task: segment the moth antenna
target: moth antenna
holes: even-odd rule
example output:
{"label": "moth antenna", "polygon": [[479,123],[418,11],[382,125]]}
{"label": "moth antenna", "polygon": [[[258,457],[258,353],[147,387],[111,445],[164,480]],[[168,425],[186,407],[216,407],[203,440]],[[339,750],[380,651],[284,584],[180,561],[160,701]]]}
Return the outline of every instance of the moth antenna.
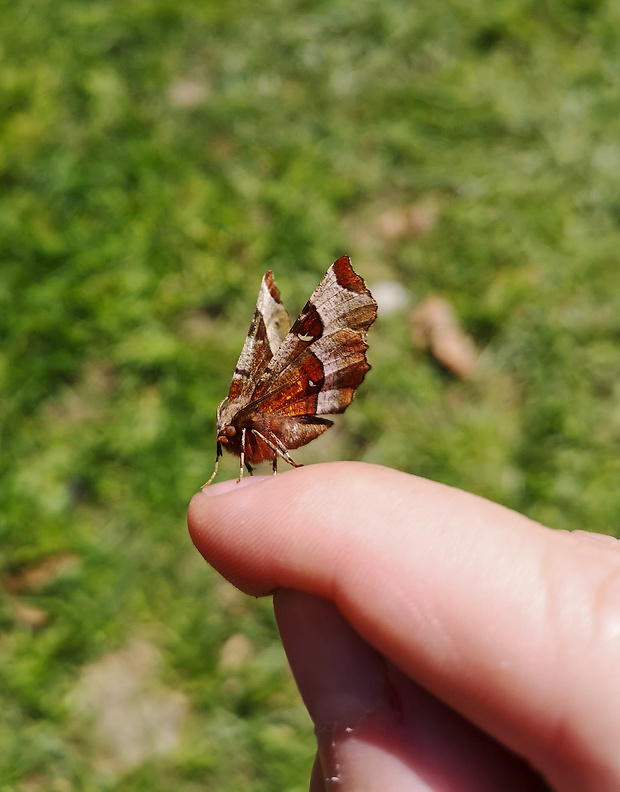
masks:
{"label": "moth antenna", "polygon": [[214,470],[211,476],[206,483],[202,485],[201,490],[210,485],[216,475],[218,470],[219,459],[222,454],[222,450],[221,445],[219,442],[216,445],[216,458],[215,463]]}

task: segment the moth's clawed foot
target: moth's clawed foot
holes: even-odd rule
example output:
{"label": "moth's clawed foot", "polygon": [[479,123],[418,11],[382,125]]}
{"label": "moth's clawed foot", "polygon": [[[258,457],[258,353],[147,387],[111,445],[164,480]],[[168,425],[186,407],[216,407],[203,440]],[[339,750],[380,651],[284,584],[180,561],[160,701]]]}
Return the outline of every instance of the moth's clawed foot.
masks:
{"label": "moth's clawed foot", "polygon": [[213,480],[215,476],[217,471],[214,471],[214,472],[211,476],[207,482],[200,487],[200,490],[203,491],[210,485]]}

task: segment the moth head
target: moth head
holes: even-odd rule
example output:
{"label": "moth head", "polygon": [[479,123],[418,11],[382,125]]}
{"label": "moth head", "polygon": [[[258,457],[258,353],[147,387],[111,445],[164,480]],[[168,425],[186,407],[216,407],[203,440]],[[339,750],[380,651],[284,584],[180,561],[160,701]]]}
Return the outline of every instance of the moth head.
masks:
{"label": "moth head", "polygon": [[218,434],[217,441],[220,443],[227,444],[237,435],[237,430],[235,426],[231,424],[227,424],[220,429],[218,427]]}
{"label": "moth head", "polygon": [[238,432],[233,420],[239,410],[235,405],[230,403],[226,397],[219,405],[217,411],[217,438],[218,442],[227,445],[234,439]]}

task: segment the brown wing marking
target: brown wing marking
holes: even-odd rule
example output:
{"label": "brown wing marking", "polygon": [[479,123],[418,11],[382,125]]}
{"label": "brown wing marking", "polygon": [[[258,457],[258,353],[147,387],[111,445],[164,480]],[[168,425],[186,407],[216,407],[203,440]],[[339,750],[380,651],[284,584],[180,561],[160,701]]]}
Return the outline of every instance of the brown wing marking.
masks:
{"label": "brown wing marking", "polygon": [[[263,374],[252,394],[250,408],[264,412],[290,415],[325,414],[344,411],[352,399],[356,388],[362,381],[370,367],[366,360],[366,333],[376,317],[376,304],[362,278],[353,271],[348,257],[344,256],[337,260],[329,269]],[[323,367],[323,379],[317,399],[304,401],[301,390],[298,394],[291,383],[303,376],[304,369],[315,372],[318,368],[316,361]]]}
{"label": "brown wing marking", "polygon": [[309,351],[300,360],[300,365],[286,370],[278,380],[276,386],[273,390],[267,390],[258,400],[254,399],[244,412],[252,413],[256,412],[262,415],[280,415],[284,416],[303,415],[315,415],[319,396],[324,383],[324,368],[320,359]]}
{"label": "brown wing marking", "polygon": [[272,271],[270,269],[263,277],[253,318],[243,347],[234,372],[228,397],[229,402],[239,398],[249,399],[255,386],[289,331],[291,324],[289,316],[281,302],[280,294],[273,279]]}

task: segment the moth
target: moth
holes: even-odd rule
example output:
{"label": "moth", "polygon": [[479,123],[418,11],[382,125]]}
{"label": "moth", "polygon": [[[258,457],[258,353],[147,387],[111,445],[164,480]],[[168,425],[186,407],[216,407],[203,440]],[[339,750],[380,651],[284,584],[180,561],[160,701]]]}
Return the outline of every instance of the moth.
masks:
{"label": "moth", "polygon": [[353,270],[349,257],[343,256],[332,264],[292,326],[270,270],[263,277],[253,318],[233,375],[229,393],[217,408],[217,438],[215,468],[205,487],[215,478],[223,449],[240,458],[239,483],[245,466],[251,476],[255,464],[270,461],[275,474],[279,457],[294,467],[300,467],[288,453],[308,443],[323,433],[334,422],[321,416],[345,412],[370,366],[366,359],[366,335],[377,314],[377,305],[362,278]]}

